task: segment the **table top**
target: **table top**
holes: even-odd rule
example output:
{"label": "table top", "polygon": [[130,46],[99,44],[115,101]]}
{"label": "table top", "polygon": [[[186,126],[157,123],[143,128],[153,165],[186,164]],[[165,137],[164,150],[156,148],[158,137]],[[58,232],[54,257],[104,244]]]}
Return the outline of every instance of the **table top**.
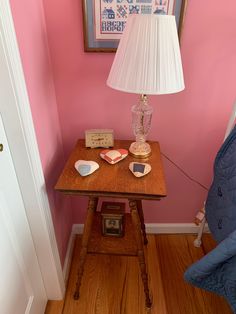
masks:
{"label": "table top", "polygon": [[[66,194],[75,194],[89,196],[101,196],[125,198],[146,199],[151,199],[156,200],[166,196],[166,189],[159,145],[157,142],[147,142],[151,145],[152,155],[146,159],[137,159],[130,155],[129,155],[123,160],[113,165],[108,163],[100,157],[100,152],[105,148],[85,148],[85,140],[78,140],[78,141],[69,158],[61,174],[55,187],[55,189]],[[77,160],[87,160],[96,161],[99,165],[99,169],[90,175],[83,177],[78,173],[74,166],[74,165]],[[129,169],[129,162],[145,162],[150,164],[152,168],[151,172],[140,178],[135,177]],[[128,149],[132,141],[122,140],[116,140],[113,149],[123,148]]]}

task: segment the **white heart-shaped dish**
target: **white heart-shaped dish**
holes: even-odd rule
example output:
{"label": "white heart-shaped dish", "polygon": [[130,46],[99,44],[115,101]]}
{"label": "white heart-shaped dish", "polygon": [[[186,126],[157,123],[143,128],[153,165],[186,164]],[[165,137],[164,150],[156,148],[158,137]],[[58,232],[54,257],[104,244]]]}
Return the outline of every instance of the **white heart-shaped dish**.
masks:
{"label": "white heart-shaped dish", "polygon": [[87,176],[91,174],[99,168],[99,164],[94,161],[79,160],[75,162],[75,168],[79,173],[82,176]]}
{"label": "white heart-shaped dish", "polygon": [[130,171],[135,175],[133,176],[140,177],[145,176],[147,174],[151,171],[151,165],[150,165],[146,163],[135,162],[131,162],[129,165],[129,167]]}

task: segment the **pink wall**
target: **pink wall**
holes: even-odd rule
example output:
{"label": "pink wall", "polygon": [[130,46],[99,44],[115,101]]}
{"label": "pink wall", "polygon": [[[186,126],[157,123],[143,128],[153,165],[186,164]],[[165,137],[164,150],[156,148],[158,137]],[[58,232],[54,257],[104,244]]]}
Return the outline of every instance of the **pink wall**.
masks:
{"label": "pink wall", "polygon": [[[112,90],[106,86],[106,80],[115,54],[91,53],[83,53],[83,37],[81,1],[69,0],[39,0],[35,1],[23,0],[11,0],[12,9],[25,75],[39,147],[61,259],[63,263],[72,223],[80,223],[84,221],[86,198],[73,199],[72,208],[70,208],[70,199],[54,192],[53,188],[64,163],[63,145],[67,157],[78,137],[84,137],[84,130],[90,128],[114,128],[116,138],[125,139],[132,139],[130,107],[137,100],[137,96]],[[209,0],[201,7],[197,1],[189,1],[182,39],[182,54],[185,77],[186,91],[175,95],[154,96],[150,100],[155,110],[152,127],[149,139],[157,140],[161,143],[162,151],[187,172],[191,176],[208,187],[211,181],[213,160],[223,138],[227,122],[235,96],[236,50],[236,30],[235,26],[236,4],[234,0],[227,1],[227,8],[222,8],[222,1]],[[203,189],[188,179],[174,166],[167,160],[163,159],[169,196],[160,202],[145,202],[144,206],[146,222],[192,222],[196,210],[202,206],[206,193]]]}
{"label": "pink wall", "polygon": [[60,194],[54,192],[54,185],[64,164],[64,156],[60,125],[59,122],[57,104],[47,40],[47,36],[42,4],[41,0],[34,1],[26,0],[11,0],[12,12],[24,70],[25,76],[33,117],[40,154],[42,164],[48,193],[51,210],[54,223],[61,260],[63,264],[68,240],[71,230],[72,221],[68,203]]}
{"label": "pink wall", "polygon": [[[236,30],[235,26],[236,6],[235,0],[229,0],[226,7],[222,7],[222,1],[216,0],[209,0],[200,5],[198,1],[189,1],[182,39],[182,55],[185,77],[186,88],[184,92],[174,95],[154,96],[150,99],[155,110],[151,132],[148,139],[160,141],[162,151],[181,167],[192,177],[208,187],[210,183],[214,157],[222,141],[233,102],[236,97],[235,81],[236,65]],[[83,53],[83,37],[81,1],[67,0],[44,0],[44,5],[48,36],[54,75],[63,142],[67,156],[78,138],[84,137],[84,130],[90,128],[113,128],[115,132],[115,137],[122,139],[133,138],[131,127],[130,107],[138,98],[134,95],[122,93],[111,89],[106,86],[106,80],[115,54],[93,53]],[[175,167],[168,161],[163,159],[169,196],[161,202],[145,202],[145,216],[146,222],[192,222],[197,209],[201,207],[206,196],[206,191],[188,179]],[[77,202],[73,202],[74,214],[73,223],[83,222],[86,203],[84,198]]]}

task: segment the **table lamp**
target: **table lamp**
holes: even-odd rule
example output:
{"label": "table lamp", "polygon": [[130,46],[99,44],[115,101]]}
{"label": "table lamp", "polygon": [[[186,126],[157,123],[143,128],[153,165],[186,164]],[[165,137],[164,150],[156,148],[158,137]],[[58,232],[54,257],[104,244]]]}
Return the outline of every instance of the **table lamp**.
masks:
{"label": "table lamp", "polygon": [[153,109],[148,103],[148,99],[147,95],[155,95],[176,93],[184,90],[184,83],[182,65],[175,16],[169,15],[152,15],[132,14],[128,17],[126,26],[121,38],[107,81],[107,86],[124,92],[140,94],[140,102],[132,107],[132,127],[137,140],[131,144],[129,150],[132,155],[138,158],[146,158],[151,155],[151,150],[150,145],[145,141],[150,128]]}

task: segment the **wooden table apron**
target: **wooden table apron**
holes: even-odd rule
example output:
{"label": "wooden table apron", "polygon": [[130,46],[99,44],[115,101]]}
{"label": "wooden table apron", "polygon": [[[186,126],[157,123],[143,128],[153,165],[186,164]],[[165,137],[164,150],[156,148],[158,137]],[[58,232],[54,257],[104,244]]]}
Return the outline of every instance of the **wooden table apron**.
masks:
{"label": "wooden table apron", "polygon": [[[156,142],[149,142],[152,150],[152,155],[148,158],[144,160],[136,159],[129,155],[122,161],[114,165],[110,165],[106,161],[101,159],[100,153],[103,149],[95,149],[85,148],[84,140],[78,140],[77,144],[71,154],[56,184],[55,189],[66,194],[89,196],[86,221],[85,220],[78,271],[78,276],[74,296],[75,300],[79,298],[79,291],[83,274],[86,255],[89,251],[94,251],[89,249],[89,243],[95,241],[99,232],[97,233],[96,237],[92,237],[91,233],[93,226],[93,220],[96,219],[96,211],[99,197],[111,197],[128,199],[133,228],[126,228],[132,230],[136,244],[134,255],[137,255],[139,263],[144,289],[147,307],[151,307],[151,301],[149,295],[148,281],[143,244],[147,244],[146,234],[142,206],[142,200],[159,200],[166,196],[166,189],[159,144]],[[99,169],[89,176],[83,177],[79,175],[74,166],[76,160],[89,160],[96,161],[99,165]],[[152,168],[151,172],[147,175],[141,178],[136,178],[129,169],[129,162],[146,162],[150,164]],[[129,248],[128,241],[128,235],[125,234],[124,238],[120,239],[124,248],[124,253],[122,250],[115,252],[116,246],[110,245],[109,254],[123,254],[128,255],[132,254],[129,249],[125,249],[126,243]],[[128,149],[132,141],[116,140],[114,148],[123,148]],[[119,241],[111,236],[107,243],[110,241]],[[108,253],[104,247],[101,251],[104,253]]]}

